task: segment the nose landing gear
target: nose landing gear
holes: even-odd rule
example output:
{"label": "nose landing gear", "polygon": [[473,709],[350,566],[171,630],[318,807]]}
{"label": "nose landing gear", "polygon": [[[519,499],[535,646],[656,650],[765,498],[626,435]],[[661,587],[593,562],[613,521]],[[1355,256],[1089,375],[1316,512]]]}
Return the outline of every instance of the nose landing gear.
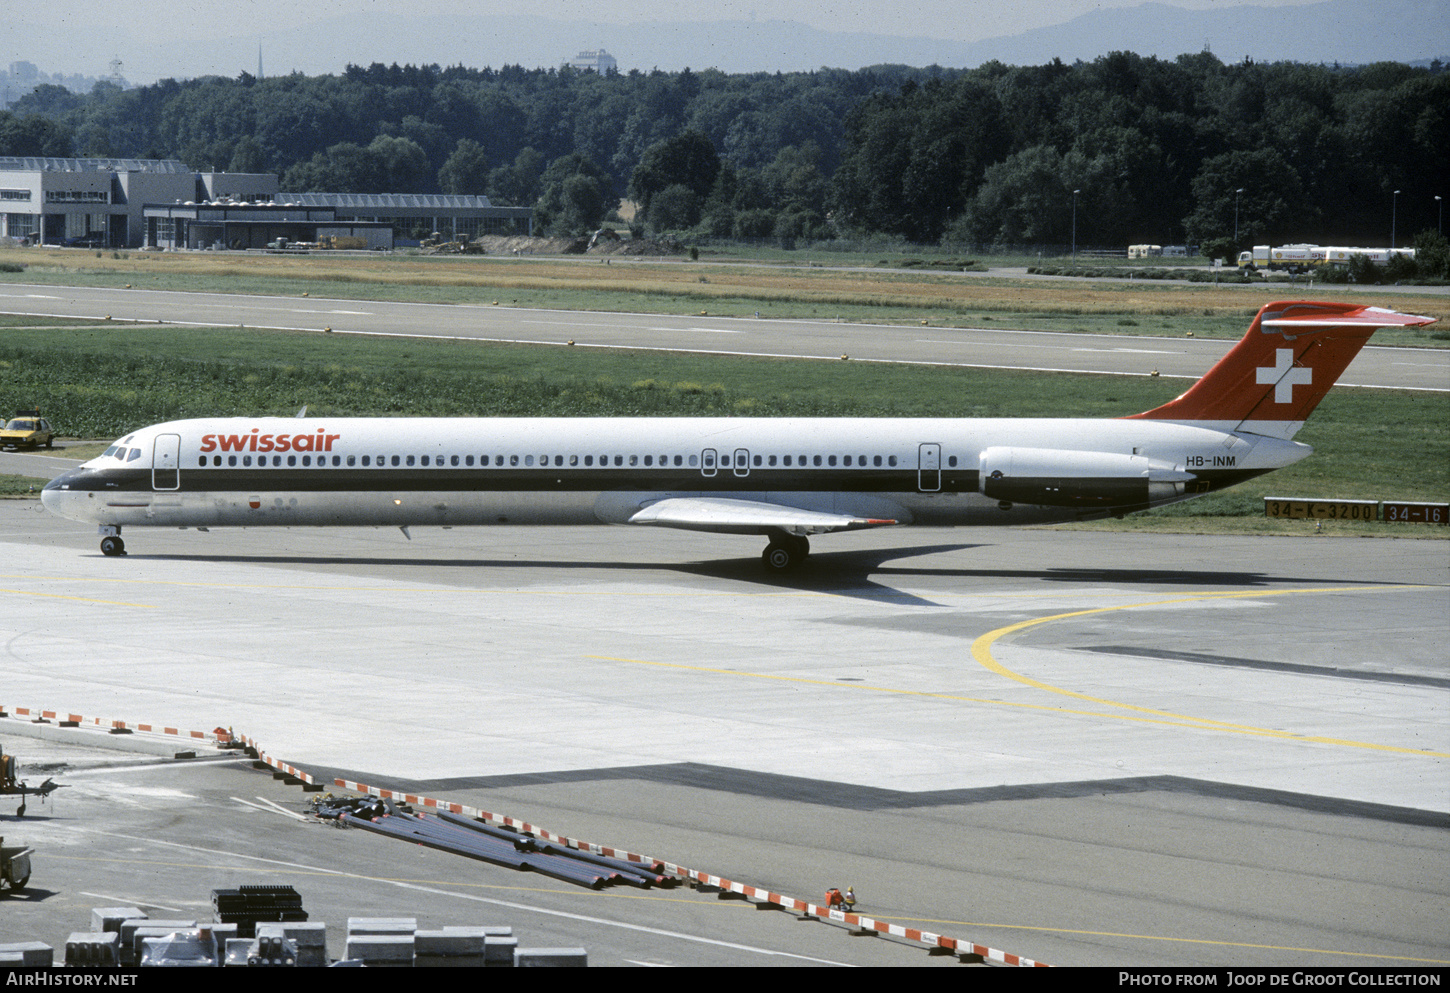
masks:
{"label": "nose landing gear", "polygon": [[120,536],[120,526],[103,526],[98,527],[101,536],[100,549],[103,555],[110,557],[125,555],[124,542]]}

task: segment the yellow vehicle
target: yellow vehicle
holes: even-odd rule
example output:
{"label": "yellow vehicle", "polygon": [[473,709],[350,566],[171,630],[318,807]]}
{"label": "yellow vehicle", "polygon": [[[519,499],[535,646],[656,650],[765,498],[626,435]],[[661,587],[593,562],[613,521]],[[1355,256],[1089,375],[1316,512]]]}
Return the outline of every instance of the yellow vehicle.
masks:
{"label": "yellow vehicle", "polygon": [[15,417],[8,421],[0,435],[0,448],[39,448],[42,444],[47,448],[52,448],[54,433],[49,422],[41,417],[38,408],[30,410],[18,410]]}

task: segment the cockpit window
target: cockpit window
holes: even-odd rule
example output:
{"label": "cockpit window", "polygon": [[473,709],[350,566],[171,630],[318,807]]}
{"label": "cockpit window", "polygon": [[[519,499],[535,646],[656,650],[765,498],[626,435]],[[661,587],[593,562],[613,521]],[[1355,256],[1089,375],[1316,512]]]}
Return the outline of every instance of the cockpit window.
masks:
{"label": "cockpit window", "polygon": [[113,445],[105,450],[102,454],[102,457],[106,457],[117,456],[120,450],[118,446]]}
{"label": "cockpit window", "polygon": [[127,456],[126,461],[134,461],[140,458],[142,449],[138,447],[136,448],[132,448]]}

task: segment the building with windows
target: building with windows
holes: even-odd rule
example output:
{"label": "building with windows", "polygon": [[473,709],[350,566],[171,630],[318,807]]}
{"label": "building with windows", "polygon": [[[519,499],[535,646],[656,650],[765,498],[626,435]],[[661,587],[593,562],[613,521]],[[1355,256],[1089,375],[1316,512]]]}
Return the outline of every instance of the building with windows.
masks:
{"label": "building with windows", "polygon": [[482,235],[532,235],[532,209],[525,207],[495,207],[485,196],[438,194],[278,193],[276,199],[310,208],[334,210],[337,221],[386,223],[390,224],[398,241],[413,243],[436,234],[444,241],[467,241]]}
{"label": "building with windows", "polygon": [[106,246],[140,245],[144,234],[143,207],[146,202],[179,198],[196,199],[197,175],[186,165],[174,160],[70,159],[30,157],[0,157],[0,236],[46,244],[85,243]]}
{"label": "building with windows", "polygon": [[579,70],[594,71],[602,75],[612,72],[617,72],[617,60],[602,48],[598,50],[582,51],[567,63],[569,67]]}
{"label": "building with windows", "polygon": [[447,240],[467,240],[482,234],[532,234],[532,209],[493,206],[484,196],[389,194],[281,193],[275,174],[199,173],[177,160],[0,157],[0,236],[37,244],[65,244],[104,248],[261,248],[278,237],[313,243],[327,237],[362,238],[369,248],[391,248],[397,240],[408,242],[437,233]]}

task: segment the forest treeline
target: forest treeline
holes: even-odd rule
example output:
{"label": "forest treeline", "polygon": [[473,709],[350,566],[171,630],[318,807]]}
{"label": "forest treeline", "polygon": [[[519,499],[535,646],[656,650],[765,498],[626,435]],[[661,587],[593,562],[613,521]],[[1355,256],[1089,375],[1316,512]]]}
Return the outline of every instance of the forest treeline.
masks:
{"label": "forest treeline", "polygon": [[43,85],[0,114],[0,155],[176,158],[200,170],[278,173],[285,191],[484,193],[498,204],[535,206],[541,227],[571,234],[596,226],[624,196],[638,203],[644,228],[721,237],[805,239],[882,236],[918,243],[1065,245],[1075,233],[1079,245],[1237,241],[1387,244],[1394,223],[1400,244],[1440,223],[1438,196],[1449,195],[1450,77],[1440,66],[1223,63],[1208,52],[1164,60],[1120,52],[1086,62],[1015,67],[992,62],[969,70],[880,66],[854,71],[730,75],[715,71],[596,73],[557,69],[352,65],[341,75],[173,79],[130,90],[100,82],[88,95]]}

